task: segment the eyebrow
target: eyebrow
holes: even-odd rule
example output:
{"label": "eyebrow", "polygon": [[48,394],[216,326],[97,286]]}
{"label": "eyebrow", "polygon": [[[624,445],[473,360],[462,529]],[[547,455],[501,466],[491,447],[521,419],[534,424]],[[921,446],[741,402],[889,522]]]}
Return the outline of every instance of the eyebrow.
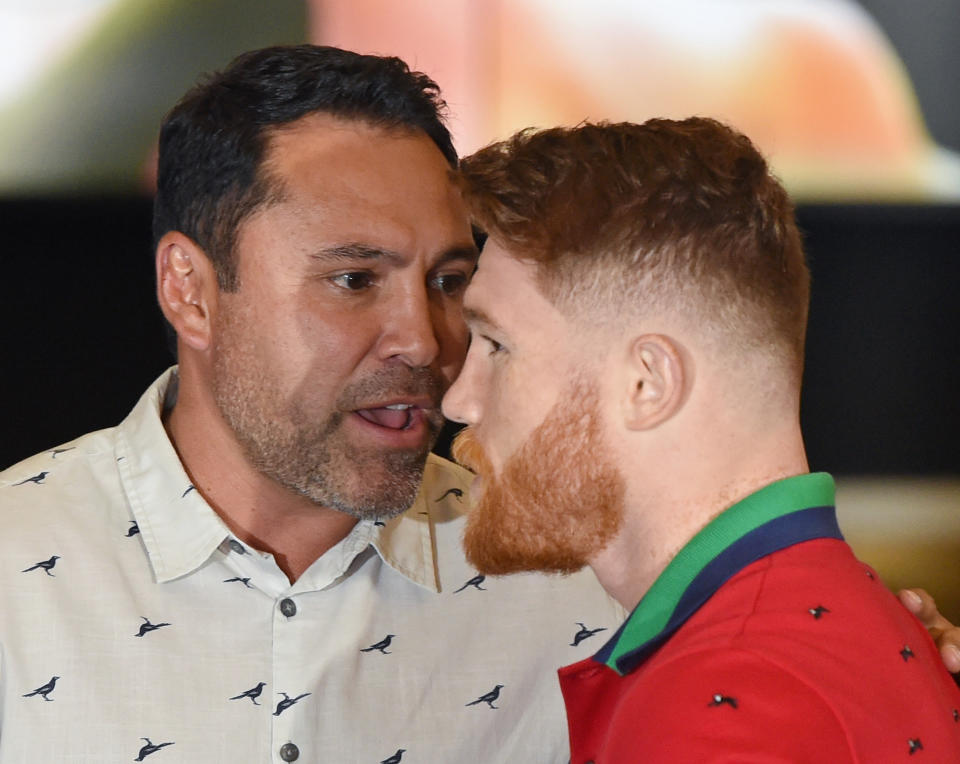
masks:
{"label": "eyebrow", "polygon": [[[311,254],[312,258],[340,261],[373,260],[385,260],[393,262],[403,262],[404,256],[395,251],[358,243],[349,243],[321,249]],[[473,244],[452,247],[439,256],[434,266],[442,265],[448,262],[458,260],[463,260],[475,264],[479,257],[479,252]]]}
{"label": "eyebrow", "polygon": [[462,312],[463,317],[466,323],[471,326],[480,325],[499,332],[504,332],[496,320],[492,318],[489,314],[479,308],[464,305]]}
{"label": "eyebrow", "polygon": [[349,243],[321,249],[310,256],[319,259],[342,260],[372,260],[376,259],[401,260],[401,255],[396,252],[358,243]]}

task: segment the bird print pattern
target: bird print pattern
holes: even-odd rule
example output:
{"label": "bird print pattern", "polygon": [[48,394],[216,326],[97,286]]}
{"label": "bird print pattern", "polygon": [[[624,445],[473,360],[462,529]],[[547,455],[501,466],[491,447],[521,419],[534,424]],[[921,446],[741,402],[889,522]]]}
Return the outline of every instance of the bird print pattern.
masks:
{"label": "bird print pattern", "polygon": [[256,686],[228,699],[231,700],[239,700],[245,698],[250,700],[255,705],[261,705],[257,700],[260,696],[264,687],[266,686],[266,682],[259,682]]}
{"label": "bird print pattern", "polygon": [[290,697],[286,692],[281,692],[277,694],[283,695],[283,699],[279,701],[273,714],[273,716],[280,716],[285,711],[307,696],[312,695],[309,692],[303,693],[295,697]]}
{"label": "bird print pattern", "polygon": [[17,483],[11,484],[14,486],[24,485],[30,483],[40,485],[44,484],[45,479],[51,473],[48,471],[41,471],[41,472],[25,479]]}
{"label": "bird print pattern", "polygon": [[477,705],[481,703],[486,703],[491,709],[495,709],[499,708],[493,704],[499,699],[501,689],[505,686],[498,683],[492,690],[482,695],[475,700],[465,704],[467,707]]}
{"label": "bird print pattern", "polygon": [[573,642],[569,643],[571,647],[576,647],[583,641],[606,629],[606,627],[600,627],[593,629],[588,628],[581,622],[576,622],[580,628],[574,636]]}
{"label": "bird print pattern", "polygon": [[[300,717],[309,719],[321,703],[311,706],[318,694],[314,671],[308,666],[304,673],[310,684],[289,686],[285,687],[286,692],[276,690],[277,682],[261,680],[254,674],[236,684],[229,681],[230,663],[214,685],[206,681],[213,669],[196,663],[192,669],[190,641],[201,635],[198,630],[205,622],[205,613],[195,606],[203,600],[193,595],[193,602],[179,594],[171,598],[174,589],[199,591],[198,584],[206,586],[205,600],[218,596],[223,600],[240,601],[248,613],[257,607],[261,593],[268,593],[273,603],[286,595],[300,597],[300,592],[276,591],[275,581],[257,573],[273,561],[252,549],[248,555],[227,555],[233,559],[224,560],[217,553],[231,536],[219,539],[211,548],[213,556],[194,572],[175,573],[169,584],[155,580],[165,574],[158,569],[150,570],[157,542],[163,543],[164,528],[159,515],[141,514],[142,508],[131,510],[128,504],[121,505],[127,510],[123,515],[117,511],[118,505],[105,502],[87,507],[78,503],[77,508],[93,518],[102,507],[104,538],[88,552],[80,547],[79,540],[72,543],[84,553],[79,555],[71,548],[45,550],[25,545],[26,557],[7,557],[10,572],[22,577],[22,586],[42,586],[44,590],[63,592],[62,596],[74,599],[79,604],[73,611],[79,611],[83,593],[93,586],[104,586],[104,590],[86,606],[90,614],[78,620],[72,611],[69,618],[57,621],[56,628],[76,628],[75,624],[82,623],[88,633],[92,633],[117,656],[111,666],[125,676],[130,676],[129,650],[123,647],[123,639],[136,646],[144,645],[143,653],[139,647],[133,647],[133,655],[143,655],[147,664],[158,657],[179,664],[169,670],[169,675],[179,675],[195,668],[203,717],[217,720],[216,712],[231,723],[243,726],[256,717],[267,725],[289,725],[288,718],[296,721],[299,708]],[[169,704],[171,687],[163,679],[164,670],[157,671],[148,667],[142,676],[125,685],[117,701],[123,704],[109,719],[110,736],[115,747],[120,740],[119,760],[161,763],[165,760],[211,760],[198,755],[202,751],[209,753],[207,742],[195,735],[182,735],[176,727],[177,712],[168,713],[163,709]],[[91,704],[104,702],[108,690],[103,688],[116,678],[111,679],[92,668],[84,667],[77,671],[68,671],[57,658],[58,666],[44,666],[42,661],[36,660],[37,666],[29,666],[34,677],[38,668],[47,675],[36,676],[32,684],[25,684],[11,695],[33,716],[64,708],[64,703],[87,702]],[[486,687],[476,687],[477,696],[472,696],[474,689],[455,673],[437,675],[433,682],[439,692],[459,692],[453,697],[463,697],[459,703],[445,703],[445,714],[462,714],[476,730],[471,735],[494,733],[503,723],[510,729],[515,722],[514,718],[493,713],[504,705],[503,682],[497,688],[492,680]],[[414,634],[418,647],[408,652],[405,648],[411,643],[403,636],[406,632],[396,628],[383,628],[389,623],[379,616],[371,619],[374,632],[363,634],[359,629],[355,647],[359,675],[377,676],[384,660],[422,660],[425,653],[423,634]],[[66,449],[46,452],[43,456],[53,468],[36,466],[29,472],[24,471],[0,489],[20,496],[46,494],[51,491],[63,491],[65,484],[77,485],[74,475],[67,476],[68,480],[53,480],[64,475],[61,471],[75,468],[87,453],[103,454],[105,449],[76,449],[72,446],[68,454]],[[364,743],[366,755],[356,761],[382,762],[402,764],[410,758],[409,752],[428,743],[427,749],[419,751],[417,760],[431,761],[433,740],[425,738],[416,745],[404,739],[403,730],[397,725],[391,725],[397,739],[370,740]],[[444,541],[439,553],[448,561],[442,568],[438,564],[436,580],[445,581],[444,591],[430,594],[439,601],[462,586],[461,600],[469,594],[465,589],[475,589],[478,594],[487,592],[490,580],[472,573],[459,557],[448,552]],[[144,493],[164,493],[156,500],[165,503],[182,499],[185,504],[204,500],[196,487],[184,482],[149,487]],[[445,501],[452,505],[466,500],[462,489],[448,490],[448,486],[433,487],[410,514],[417,515],[417,510],[438,508]],[[151,725],[152,729],[133,724],[134,716],[123,710],[123,706],[134,708],[141,704],[137,694],[143,695],[157,711],[157,719],[174,721]],[[288,654],[277,656],[268,652],[265,656],[258,653],[238,661],[248,660],[248,667],[255,670],[265,667],[269,670],[285,661],[284,676],[290,671],[289,664],[296,656]],[[142,463],[132,454],[106,452],[111,465],[115,464],[127,474],[140,468]],[[91,573],[107,565],[123,571],[124,580],[102,582],[91,577]],[[295,733],[291,742],[301,747],[300,760],[316,760],[308,739],[299,739]],[[481,658],[481,665],[497,665],[503,660],[500,650],[495,649],[496,657]],[[224,628],[213,633],[214,639],[237,643]],[[555,638],[558,645],[565,645],[572,636],[557,628]],[[303,629],[299,615],[290,620],[290,630]],[[419,581],[404,573],[403,586],[420,585]],[[102,481],[107,489],[122,485],[125,477],[116,481],[108,480]],[[222,711],[209,712],[210,700],[221,703]],[[238,731],[236,737],[252,740],[250,732]],[[215,615],[223,612],[223,606],[213,605],[210,609]],[[0,622],[0,648],[7,637]],[[88,739],[84,744],[94,750],[99,743]],[[444,612],[446,608],[431,604],[430,611]],[[451,661],[441,655],[442,672]],[[395,547],[408,554],[407,541],[401,537],[404,547]],[[64,525],[64,532],[76,532],[77,527]],[[484,706],[491,709],[488,714],[474,710]],[[467,606],[466,613],[478,612],[472,606]],[[188,613],[191,621],[188,627],[183,622]],[[220,595],[209,587],[220,585]],[[260,642],[269,645],[272,634],[268,634],[267,639]],[[51,663],[56,656],[55,652],[46,657]],[[176,691],[179,697],[184,688],[181,683]],[[76,516],[86,524],[87,520],[78,512]],[[530,700],[540,697],[530,690]],[[400,544],[389,537],[385,543]],[[178,550],[170,548],[160,550],[171,553]],[[124,726],[128,727],[125,736],[120,735]],[[394,585],[394,590],[403,592],[402,587]],[[102,555],[102,563],[92,555]],[[185,601],[191,609],[181,609]],[[286,620],[279,616],[279,623],[286,624]],[[408,628],[410,624],[403,620],[402,626]],[[61,536],[53,535],[47,537],[56,540]],[[423,517],[430,517],[431,512],[424,512]],[[230,760],[244,760],[241,755]],[[442,495],[439,505],[433,502]],[[405,609],[397,609],[405,617]],[[109,743],[103,740],[104,751]],[[386,524],[392,526],[395,521],[391,520]],[[551,666],[560,665],[557,659]],[[236,619],[227,617],[232,624]],[[433,689],[429,684],[423,689]],[[459,663],[462,656],[454,659]]]}
{"label": "bird print pattern", "polygon": [[458,502],[462,502],[462,498],[465,492],[461,489],[456,487],[453,487],[448,489],[440,496],[434,501],[439,502],[443,500],[448,496],[453,496]]}
{"label": "bird print pattern", "polygon": [[135,637],[143,637],[148,633],[167,626],[172,625],[169,623],[161,623],[153,624],[145,617],[140,616],[144,622],[139,628],[139,630]]}
{"label": "bird print pattern", "polygon": [[53,676],[47,683],[29,693],[24,694],[22,697],[26,698],[31,697],[38,696],[42,697],[44,701],[53,701],[54,699],[48,696],[54,691],[57,681],[61,678],[58,676]]}
{"label": "bird print pattern", "polygon": [[454,591],[454,594],[461,592],[469,587],[472,587],[480,591],[487,591],[482,585],[486,578],[486,575],[477,575],[466,582],[458,589]]}
{"label": "bird print pattern", "polygon": [[31,566],[21,571],[21,572],[26,573],[39,569],[43,570],[49,577],[55,577],[55,575],[52,571],[60,557],[57,555],[53,555],[47,560],[38,562]]}
{"label": "bird print pattern", "polygon": [[387,650],[395,636],[394,634],[387,634],[382,640],[368,647],[361,649],[361,652],[367,652],[378,651],[383,654],[391,654],[391,651]]}
{"label": "bird print pattern", "polygon": [[172,742],[166,742],[158,744],[153,744],[149,738],[141,738],[145,743],[139,750],[138,757],[133,761],[142,762],[146,757],[159,751],[163,748],[175,744]]}

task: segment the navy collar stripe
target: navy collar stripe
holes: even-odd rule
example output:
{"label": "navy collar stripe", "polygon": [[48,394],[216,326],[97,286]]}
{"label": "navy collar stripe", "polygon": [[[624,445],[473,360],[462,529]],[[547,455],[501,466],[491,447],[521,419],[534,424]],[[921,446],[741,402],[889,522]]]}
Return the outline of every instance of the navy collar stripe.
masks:
{"label": "navy collar stripe", "polygon": [[[776,518],[746,534],[714,558],[691,583],[683,594],[669,620],[661,631],[645,643],[619,657],[615,662],[616,671],[622,675],[630,673],[644,661],[678,629],[728,580],[758,559],[799,543],[819,538],[843,539],[833,506],[806,509]],[[609,655],[601,658],[599,652],[593,659],[606,663]],[[612,646],[609,642],[601,652],[608,651]]]}

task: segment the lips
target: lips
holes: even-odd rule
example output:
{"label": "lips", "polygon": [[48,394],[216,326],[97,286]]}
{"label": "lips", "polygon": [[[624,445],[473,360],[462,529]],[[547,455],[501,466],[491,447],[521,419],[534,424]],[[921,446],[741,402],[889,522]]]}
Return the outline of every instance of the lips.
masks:
{"label": "lips", "polygon": [[393,430],[403,430],[411,425],[413,418],[412,413],[416,408],[408,404],[394,404],[389,406],[363,409],[358,409],[355,413],[371,423]]}

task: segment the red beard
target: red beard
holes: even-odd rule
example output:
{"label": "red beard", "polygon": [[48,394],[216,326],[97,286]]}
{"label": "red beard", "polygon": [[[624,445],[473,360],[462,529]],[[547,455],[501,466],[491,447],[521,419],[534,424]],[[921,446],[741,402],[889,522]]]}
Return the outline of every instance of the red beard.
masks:
{"label": "red beard", "polygon": [[505,464],[500,476],[495,478],[489,461],[470,426],[459,433],[451,449],[456,460],[484,478],[484,489],[469,515],[463,541],[467,559],[481,574],[496,575],[535,570],[570,574],[588,564],[589,559],[603,549],[621,527],[624,502],[624,481],[607,453],[602,440],[597,387],[576,382]]}

